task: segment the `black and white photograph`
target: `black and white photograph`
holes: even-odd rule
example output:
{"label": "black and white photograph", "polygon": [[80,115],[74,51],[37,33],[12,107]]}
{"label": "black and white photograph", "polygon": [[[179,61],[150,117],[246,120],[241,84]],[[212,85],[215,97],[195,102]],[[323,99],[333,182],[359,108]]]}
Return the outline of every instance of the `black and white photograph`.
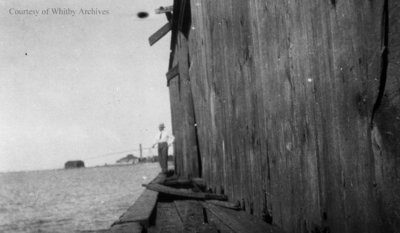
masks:
{"label": "black and white photograph", "polygon": [[400,0],[85,0],[0,0],[0,232],[14,233],[400,233]]}

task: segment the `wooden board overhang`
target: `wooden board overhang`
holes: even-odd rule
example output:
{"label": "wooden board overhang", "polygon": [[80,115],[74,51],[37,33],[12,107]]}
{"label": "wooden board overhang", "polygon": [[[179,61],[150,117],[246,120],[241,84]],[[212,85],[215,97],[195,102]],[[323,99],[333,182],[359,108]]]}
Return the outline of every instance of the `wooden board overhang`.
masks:
{"label": "wooden board overhang", "polygon": [[168,13],[173,11],[173,6],[169,6],[165,7],[161,7],[155,10],[156,15],[157,14]]}
{"label": "wooden board overhang", "polygon": [[167,34],[171,29],[171,24],[172,23],[168,22],[167,23],[152,35],[150,36],[149,41],[150,45],[152,46],[154,44]]}
{"label": "wooden board overhang", "polygon": [[162,27],[149,37],[149,42],[150,46],[154,45],[154,44],[167,34],[171,29],[173,25],[172,24],[173,20],[172,19],[172,14],[174,7],[175,6],[169,6],[165,7],[161,7],[155,10],[156,15],[157,14],[161,14],[165,13],[167,18],[168,22]]}

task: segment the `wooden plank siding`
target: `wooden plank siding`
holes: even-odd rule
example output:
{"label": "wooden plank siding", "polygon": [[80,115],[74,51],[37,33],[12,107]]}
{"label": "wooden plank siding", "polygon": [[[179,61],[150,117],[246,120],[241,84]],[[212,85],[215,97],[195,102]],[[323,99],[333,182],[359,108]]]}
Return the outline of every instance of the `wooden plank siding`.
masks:
{"label": "wooden plank siding", "polygon": [[[400,164],[400,4],[394,0],[344,1],[236,0],[175,0],[173,30],[176,36],[171,66],[179,65],[179,76],[169,82],[173,127],[176,138],[176,172],[185,177],[201,176],[212,191],[228,195],[229,202],[240,202],[243,209],[261,219],[274,223],[289,232],[372,232],[400,232],[400,175],[398,171]],[[177,27],[180,17],[190,27]],[[177,11],[182,1],[186,2],[186,10]],[[190,21],[179,14],[190,14]],[[179,31],[178,28],[189,28],[191,31]]]}
{"label": "wooden plank siding", "polygon": [[373,128],[371,131],[371,141],[374,154],[375,177],[374,184],[378,197],[381,202],[380,207],[385,217],[385,221],[389,226],[387,232],[400,232],[400,222],[399,218],[400,208],[400,150],[400,60],[400,2],[393,0],[387,1],[388,6],[387,19],[387,59],[387,68],[385,80],[383,87],[379,108],[375,111]]}
{"label": "wooden plank siding", "polygon": [[[179,19],[184,19],[174,14],[173,21],[174,26],[172,36],[173,36],[172,40],[176,42],[172,47],[174,50],[170,68],[175,67],[178,63],[179,76],[169,81],[170,96],[173,128],[173,133],[176,137],[175,150],[175,155],[176,161],[175,163],[177,174],[185,178],[199,177],[201,172],[200,167],[195,125],[195,119],[189,72],[190,59],[189,55],[187,38],[182,32],[177,30],[179,22]],[[174,1],[174,9],[181,9],[179,1]],[[174,12],[179,12],[179,10],[174,10]]]}

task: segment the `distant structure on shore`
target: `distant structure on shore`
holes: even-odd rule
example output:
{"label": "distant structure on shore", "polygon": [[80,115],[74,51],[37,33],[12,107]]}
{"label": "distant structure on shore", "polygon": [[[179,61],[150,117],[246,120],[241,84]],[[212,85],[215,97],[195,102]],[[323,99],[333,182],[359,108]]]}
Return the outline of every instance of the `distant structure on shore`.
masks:
{"label": "distant structure on shore", "polygon": [[66,162],[64,167],[65,169],[80,168],[84,168],[85,166],[83,161],[81,160],[77,160],[73,161],[68,161]]}
{"label": "distant structure on shore", "polygon": [[128,154],[127,156],[116,161],[116,164],[120,165],[131,164],[137,164],[139,162],[139,158],[135,156],[132,154]]}

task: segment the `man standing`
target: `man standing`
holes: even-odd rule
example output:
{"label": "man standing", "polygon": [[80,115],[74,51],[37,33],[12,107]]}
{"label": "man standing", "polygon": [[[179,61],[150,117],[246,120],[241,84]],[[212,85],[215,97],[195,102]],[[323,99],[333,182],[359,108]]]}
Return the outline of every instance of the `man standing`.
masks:
{"label": "man standing", "polygon": [[156,134],[155,142],[152,147],[154,148],[157,144],[158,146],[158,156],[161,168],[163,173],[166,173],[168,170],[168,147],[173,143],[175,139],[173,135],[165,131],[165,127],[164,123],[160,123],[159,126],[159,130],[160,132]]}

